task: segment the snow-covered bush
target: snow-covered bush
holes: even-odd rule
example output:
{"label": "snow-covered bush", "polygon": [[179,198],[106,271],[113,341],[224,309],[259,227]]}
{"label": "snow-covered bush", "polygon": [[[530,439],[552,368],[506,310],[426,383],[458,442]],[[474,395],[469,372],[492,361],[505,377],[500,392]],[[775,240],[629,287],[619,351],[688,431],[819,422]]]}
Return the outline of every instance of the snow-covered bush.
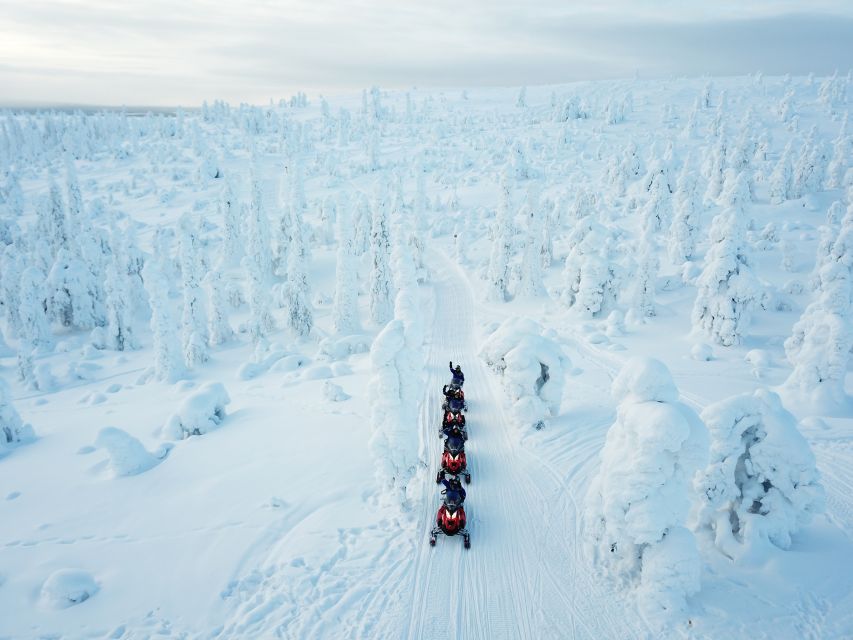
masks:
{"label": "snow-covered bush", "polygon": [[196,435],[203,435],[217,428],[226,417],[225,407],[230,403],[230,398],[222,383],[206,383],[184,400],[175,414],[169,418],[163,430],[163,435],[173,439],[181,439]]}
{"label": "snow-covered bush", "polygon": [[46,607],[54,609],[64,609],[82,603],[99,592],[99,586],[91,574],[85,571],[77,569],[61,569],[51,574],[43,584],[40,593],[40,601]]}
{"label": "snow-covered bush", "polygon": [[35,435],[31,425],[23,423],[12,402],[10,390],[6,382],[0,379],[0,458],[13,448],[35,440]]}
{"label": "snow-covered bush", "polygon": [[115,427],[107,427],[100,430],[95,443],[97,447],[106,449],[110,459],[109,467],[115,476],[125,476],[136,475],[144,472],[159,464],[164,459],[169,448],[161,448],[157,454],[149,453],[139,440],[122,430]]}
{"label": "snow-covered bush", "polygon": [[334,402],[340,402],[348,400],[351,396],[344,391],[341,386],[334,383],[328,380],[324,383],[323,390],[323,396],[327,401]]}
{"label": "snow-covered bush", "polygon": [[545,331],[538,323],[528,318],[513,317],[501,324],[484,342],[479,355],[491,369],[500,374],[514,421],[521,429],[542,428],[549,418],[559,414],[566,374],[571,368],[571,362],[553,333]]}
{"label": "snow-covered bush", "polygon": [[619,403],[616,420],[608,431],[598,472],[592,480],[586,498],[585,526],[595,562],[608,576],[639,586],[640,604],[650,620],[661,620],[684,611],[686,598],[699,590],[700,560],[692,534],[685,527],[691,503],[693,477],[708,461],[708,433],[699,416],[680,401],[678,391],[666,366],[655,359],[637,358],[626,363],[612,384],[612,395]]}
{"label": "snow-covered bush", "polygon": [[766,390],[759,390],[753,393],[736,396],[707,407],[701,414],[712,435],[711,461],[697,481],[696,487],[702,496],[697,525],[713,532],[717,547],[733,560],[761,561],[769,543],[786,550],[790,545],[792,536],[823,509],[824,493],[809,444],[798,431],[794,417],[784,409],[778,396]]}

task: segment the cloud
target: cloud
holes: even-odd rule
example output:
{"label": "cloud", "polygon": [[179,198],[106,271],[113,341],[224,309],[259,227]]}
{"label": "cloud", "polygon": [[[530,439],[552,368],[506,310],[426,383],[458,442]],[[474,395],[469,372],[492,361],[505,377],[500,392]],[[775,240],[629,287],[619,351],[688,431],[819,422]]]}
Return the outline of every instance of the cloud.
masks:
{"label": "cloud", "polygon": [[376,84],[386,87],[508,85],[551,83],[632,75],[635,69],[647,76],[803,72],[830,73],[838,66],[845,72],[853,57],[853,3],[830,0],[760,0],[748,3],[722,0],[715,3],[666,0],[643,3],[615,0],[588,3],[542,0],[534,5],[516,0],[486,0],[416,2],[381,0],[252,0],[248,1],[192,0],[176,3],[163,0],[35,0],[0,4],[0,83],[5,101],[78,102],[108,104],[195,104],[210,98],[260,102],[299,90],[318,91],[348,90]]}

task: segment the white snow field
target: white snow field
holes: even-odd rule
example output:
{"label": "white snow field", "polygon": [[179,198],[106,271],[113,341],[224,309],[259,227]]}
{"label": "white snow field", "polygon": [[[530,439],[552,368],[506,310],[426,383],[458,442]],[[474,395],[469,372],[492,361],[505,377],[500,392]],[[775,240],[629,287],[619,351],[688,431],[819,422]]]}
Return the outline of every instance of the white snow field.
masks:
{"label": "white snow field", "polygon": [[[853,638],[853,406],[851,292],[853,285],[853,78],[833,77],[761,77],[595,82],[520,89],[372,91],[333,100],[301,95],[262,107],[217,103],[172,114],[0,112],[0,638],[384,638],[394,639]],[[454,536],[427,543],[438,507],[441,401],[451,359],[465,370],[470,482],[466,502],[471,549]]]}

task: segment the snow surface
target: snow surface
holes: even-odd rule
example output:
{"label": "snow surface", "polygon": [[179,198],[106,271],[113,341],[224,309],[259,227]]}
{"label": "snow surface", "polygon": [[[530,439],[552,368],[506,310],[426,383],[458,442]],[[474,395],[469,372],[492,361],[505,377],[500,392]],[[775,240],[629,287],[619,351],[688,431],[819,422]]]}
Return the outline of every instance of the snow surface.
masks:
{"label": "snow surface", "polygon": [[[0,373],[0,638],[125,638],[848,638],[853,636],[853,393],[849,350],[853,183],[849,78],[756,77],[614,81],[516,89],[373,91],[333,99],[299,96],[263,107],[214,105],[165,115],[0,113]],[[472,549],[454,538],[426,544],[440,498],[434,481],[441,445],[437,433],[448,359],[465,370],[471,480],[466,501]],[[732,455],[743,455],[734,413],[767,425],[751,474],[730,474]],[[720,545],[720,512],[765,523],[747,554],[740,528]],[[608,517],[597,547],[585,497],[591,495]],[[706,503],[711,477],[715,487],[749,492]],[[618,571],[601,561],[617,535]],[[756,496],[780,516],[761,521]]]}

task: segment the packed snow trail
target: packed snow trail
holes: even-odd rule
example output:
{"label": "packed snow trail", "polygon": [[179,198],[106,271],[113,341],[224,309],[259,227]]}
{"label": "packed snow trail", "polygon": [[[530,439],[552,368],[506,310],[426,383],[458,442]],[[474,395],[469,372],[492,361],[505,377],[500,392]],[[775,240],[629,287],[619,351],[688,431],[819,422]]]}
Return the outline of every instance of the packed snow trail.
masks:
{"label": "packed snow trail", "polygon": [[[577,453],[577,463],[570,476],[564,478],[518,443],[517,432],[505,416],[495,378],[478,357],[479,340],[474,324],[474,294],[465,276],[445,258],[434,253],[431,263],[434,268],[435,315],[428,355],[428,379],[421,428],[435,444],[427,448],[428,470],[424,478],[426,495],[421,514],[421,536],[414,567],[410,616],[404,638],[573,638],[634,637],[638,635],[626,621],[619,597],[600,585],[580,551],[580,503],[583,497],[574,481],[587,475],[575,473],[586,463],[593,462],[598,450],[596,437]],[[466,551],[460,538],[440,536],[435,549],[428,546],[428,534],[441,498],[435,478],[442,444],[439,436],[441,387],[449,380],[448,360],[461,364],[466,376],[465,385],[469,439],[466,448],[472,479],[465,505],[472,548]]]}

